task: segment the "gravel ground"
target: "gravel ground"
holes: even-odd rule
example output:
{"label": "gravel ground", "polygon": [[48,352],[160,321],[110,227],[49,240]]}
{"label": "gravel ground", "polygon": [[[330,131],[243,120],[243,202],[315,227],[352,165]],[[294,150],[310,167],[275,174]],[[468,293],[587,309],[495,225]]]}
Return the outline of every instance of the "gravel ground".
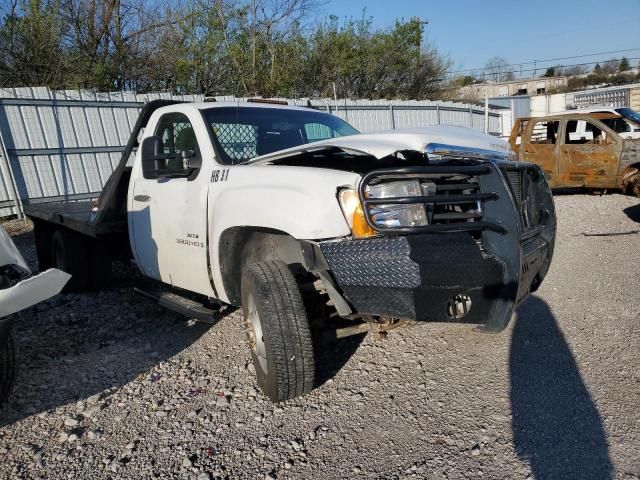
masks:
{"label": "gravel ground", "polygon": [[[136,272],[125,266],[116,271],[114,287],[101,293],[62,295],[24,313],[16,328],[19,374],[10,402],[0,413],[0,477],[11,478],[342,478],[607,478],[638,479],[640,475],[640,306],[635,298],[640,290],[640,234],[627,233],[640,229],[639,200],[619,195],[556,196],[559,230],[554,262],[542,289],[519,308],[508,329],[497,335],[477,333],[471,326],[434,324],[393,332],[384,341],[370,337],[351,339],[328,349],[321,359],[323,384],[305,397],[274,406],[257,391],[239,312],[231,313],[214,327],[188,322],[131,294]],[[29,223],[12,222],[5,225],[31,264],[35,261]],[[618,236],[586,236],[582,233],[626,233]]]}

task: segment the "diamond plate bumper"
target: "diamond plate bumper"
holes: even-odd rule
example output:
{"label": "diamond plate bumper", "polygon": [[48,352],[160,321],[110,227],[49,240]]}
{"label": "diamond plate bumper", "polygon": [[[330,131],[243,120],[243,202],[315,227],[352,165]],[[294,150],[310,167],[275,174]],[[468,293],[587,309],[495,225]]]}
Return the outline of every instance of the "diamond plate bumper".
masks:
{"label": "diamond plate bumper", "polygon": [[[342,293],[358,314],[437,322],[461,321],[471,323],[493,325],[489,321],[492,316],[500,315],[499,329],[503,328],[509,321],[513,307],[527,296],[538,273],[547,268],[550,260],[548,243],[541,237],[527,245],[527,251],[519,251],[515,254],[522,259],[521,269],[524,273],[515,284],[508,281],[508,263],[501,256],[484,253],[472,236],[466,233],[431,234],[344,241],[321,242],[319,246]],[[464,317],[455,319],[450,316],[450,302],[458,295],[464,295],[471,299],[471,307]],[[499,306],[507,304],[506,312],[502,312]]]}

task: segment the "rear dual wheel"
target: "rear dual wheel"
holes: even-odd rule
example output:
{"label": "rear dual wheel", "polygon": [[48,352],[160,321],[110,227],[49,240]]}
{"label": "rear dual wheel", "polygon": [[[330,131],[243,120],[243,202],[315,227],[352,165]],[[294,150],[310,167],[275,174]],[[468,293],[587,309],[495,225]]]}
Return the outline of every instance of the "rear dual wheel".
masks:
{"label": "rear dual wheel", "polygon": [[[66,292],[77,292],[85,290],[94,290],[102,288],[109,284],[111,277],[111,258],[106,247],[99,241],[67,229],[57,229],[52,238],[49,259],[51,266],[70,274],[71,278],[64,288]],[[41,266],[43,261],[39,261]]]}

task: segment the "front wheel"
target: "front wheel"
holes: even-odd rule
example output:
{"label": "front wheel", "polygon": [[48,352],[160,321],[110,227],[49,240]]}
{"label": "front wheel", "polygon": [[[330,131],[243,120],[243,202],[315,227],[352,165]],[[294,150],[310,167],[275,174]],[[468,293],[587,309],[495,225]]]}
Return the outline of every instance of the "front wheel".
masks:
{"label": "front wheel", "polygon": [[286,400],[305,394],[313,389],[315,378],[315,366],[311,331],[301,294],[295,279],[288,266],[283,261],[265,261],[247,266],[242,276],[242,303],[248,338],[257,378],[258,385],[269,399],[275,402]]}

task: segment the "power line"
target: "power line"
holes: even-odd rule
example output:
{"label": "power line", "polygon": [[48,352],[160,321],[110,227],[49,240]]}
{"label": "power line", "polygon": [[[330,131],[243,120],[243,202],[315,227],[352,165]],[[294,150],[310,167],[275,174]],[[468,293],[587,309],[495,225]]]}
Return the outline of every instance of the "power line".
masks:
{"label": "power line", "polygon": [[[512,63],[504,65],[505,68],[519,66],[536,64],[541,63],[556,62],[556,61],[580,58],[595,56],[606,55],[636,51],[640,51],[640,48],[631,48],[633,49],[628,49],[604,52],[577,55],[573,56],[556,58],[544,60],[535,60],[527,62],[516,63]],[[448,74],[452,74],[482,70],[489,70],[491,67],[482,67],[452,71],[447,72]],[[593,63],[600,63],[598,62],[590,62]],[[580,65],[579,63],[574,65]]]}
{"label": "power line", "polygon": [[[594,65],[600,63],[598,60],[593,62],[589,62],[572,64],[564,65],[558,65],[559,68],[566,68],[570,67],[581,66]],[[536,70],[540,70],[540,68],[536,69],[532,68],[528,69],[519,70],[519,72],[532,72]],[[515,69],[510,71],[500,71],[499,74],[502,75],[510,73],[516,73]],[[630,61],[640,60],[640,57],[632,57],[627,59]],[[624,73],[623,71],[619,73]]]}

